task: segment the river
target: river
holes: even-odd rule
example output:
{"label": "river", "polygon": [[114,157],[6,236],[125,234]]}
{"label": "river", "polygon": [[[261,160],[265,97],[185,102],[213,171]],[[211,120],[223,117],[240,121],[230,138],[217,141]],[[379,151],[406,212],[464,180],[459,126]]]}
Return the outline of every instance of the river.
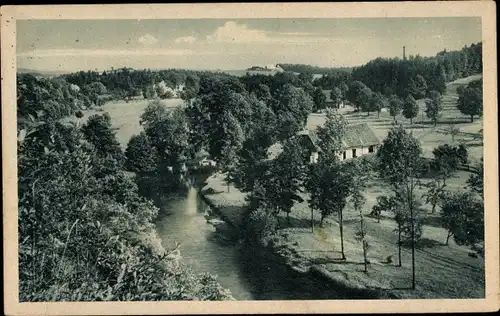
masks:
{"label": "river", "polygon": [[216,276],[219,283],[230,290],[234,298],[238,300],[274,300],[335,298],[331,289],[326,290],[309,278],[295,275],[287,269],[278,265],[274,262],[268,262],[260,255],[251,249],[246,249],[234,243],[225,242],[218,238],[214,228],[205,218],[204,214],[209,208],[199,196],[196,188],[190,187],[184,196],[169,199],[163,206],[156,221],[157,230],[165,247],[171,247],[177,242],[181,243],[180,249],[184,262],[192,266],[198,272],[208,272]]}

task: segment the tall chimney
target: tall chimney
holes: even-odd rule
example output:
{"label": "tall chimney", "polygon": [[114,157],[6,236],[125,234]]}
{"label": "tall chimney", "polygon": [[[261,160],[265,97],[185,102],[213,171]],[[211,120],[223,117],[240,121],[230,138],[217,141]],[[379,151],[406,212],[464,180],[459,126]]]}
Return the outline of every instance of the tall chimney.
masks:
{"label": "tall chimney", "polygon": [[406,60],[405,51],[405,46],[403,46],[403,60]]}

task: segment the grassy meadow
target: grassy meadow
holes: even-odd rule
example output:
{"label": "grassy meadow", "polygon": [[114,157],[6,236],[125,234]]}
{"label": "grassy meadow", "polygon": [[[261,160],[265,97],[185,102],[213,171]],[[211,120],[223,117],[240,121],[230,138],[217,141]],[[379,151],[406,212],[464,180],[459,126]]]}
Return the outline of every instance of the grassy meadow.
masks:
{"label": "grassy meadow", "polygon": [[[140,99],[127,102],[122,100],[109,102],[100,107],[86,110],[83,117],[80,121],[81,125],[92,115],[97,114],[101,114],[108,112],[111,118],[112,124],[116,131],[116,136],[123,149],[125,149],[131,136],[138,134],[143,130],[139,123],[139,118],[151,100]],[[166,99],[160,101],[168,108],[173,109],[183,104],[183,99]],[[74,115],[64,119],[62,121],[77,121],[78,119]]]}

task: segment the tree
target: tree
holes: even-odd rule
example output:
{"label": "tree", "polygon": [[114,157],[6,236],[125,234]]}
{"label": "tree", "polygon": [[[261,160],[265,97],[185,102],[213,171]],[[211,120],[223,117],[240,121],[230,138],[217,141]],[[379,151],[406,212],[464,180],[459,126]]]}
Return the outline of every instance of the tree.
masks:
{"label": "tree", "polygon": [[157,95],[161,97],[165,94],[164,92],[160,90],[160,87],[157,87],[157,89],[154,89],[153,85],[148,85],[144,87],[143,86],[142,92],[144,99],[152,99],[156,97]]}
{"label": "tree", "polygon": [[80,122],[80,121],[83,117],[84,115],[82,111],[80,110],[76,112],[75,115],[77,119],[77,126],[79,126]]}
{"label": "tree", "polygon": [[425,112],[428,118],[432,120],[435,127],[437,124],[437,120],[441,117],[441,113],[443,109],[442,104],[442,98],[438,91],[432,90],[429,94],[429,98],[425,100],[426,106]]}
{"label": "tree", "polygon": [[477,193],[484,197],[484,173],[483,158],[481,158],[481,160],[479,164],[478,165],[477,172],[470,175],[467,181],[467,183],[472,190]]}
{"label": "tree", "polygon": [[460,111],[462,113],[470,116],[471,122],[472,123],[474,119],[474,116],[478,116],[482,115],[483,107],[482,81],[482,80],[478,81],[469,83],[465,88],[461,87],[457,88],[457,92],[459,97],[457,103],[457,107]]}
{"label": "tree", "polygon": [[270,102],[272,99],[272,98],[269,87],[267,85],[263,84],[259,84],[257,88],[253,92],[258,100],[265,102],[266,104]]}
{"label": "tree", "polygon": [[445,192],[444,189],[446,187],[446,183],[444,181],[442,182],[437,178],[433,178],[432,181],[427,184],[427,189],[429,190],[421,197],[425,199],[425,203],[430,203],[432,206],[432,213],[434,213],[437,205],[442,199]]}
{"label": "tree", "polygon": [[393,118],[394,122],[398,123],[397,122],[396,117],[401,111],[403,104],[403,102],[396,95],[392,95],[389,101],[389,112],[390,114]]}
{"label": "tree", "polygon": [[303,200],[299,195],[304,178],[304,150],[297,138],[293,138],[283,143],[283,151],[273,162],[271,168],[271,172],[273,179],[273,185],[277,191],[275,204],[279,210],[286,213],[287,219],[287,223],[290,224],[290,213],[295,202],[302,202]]}
{"label": "tree", "polygon": [[313,112],[316,112],[325,108],[326,106],[326,97],[322,89],[318,87],[314,91],[313,97],[314,107]]}
{"label": "tree", "polygon": [[410,119],[410,124],[412,124],[412,119],[418,115],[419,108],[418,104],[414,98],[410,95],[408,95],[405,99],[403,106],[403,108],[402,113],[405,118]]}
{"label": "tree", "polygon": [[367,183],[369,171],[368,167],[357,160],[352,160],[347,162],[346,161],[346,166],[350,171],[352,176],[351,197],[351,201],[353,205],[354,210],[358,212],[360,220],[360,225],[358,230],[356,233],[357,238],[362,244],[363,255],[364,271],[366,274],[367,270],[367,266],[369,262],[367,257],[368,253],[369,245],[367,237],[367,232],[364,221],[363,211],[363,207],[366,203],[366,199],[363,193]]}
{"label": "tree", "polygon": [[343,102],[344,96],[341,89],[339,87],[335,87],[331,90],[330,94],[330,98],[332,101],[336,109],[337,108],[338,108],[341,103]]}
{"label": "tree", "polygon": [[456,126],[456,125],[452,123],[453,124],[449,124],[447,128],[444,132],[447,134],[451,135],[452,139],[452,141],[455,141],[455,137],[460,134],[460,128]]}
{"label": "tree", "polygon": [[348,169],[342,165],[336,156],[332,155],[321,155],[317,164],[311,165],[310,175],[306,182],[306,187],[310,194],[309,204],[311,208],[320,210],[321,214],[321,220],[320,224],[322,227],[324,218],[334,213],[338,214],[339,222],[339,226],[341,241],[341,249],[342,259],[345,259],[343,232],[343,211],[347,203],[347,200],[350,194],[352,185],[352,176]]}
{"label": "tree", "polygon": [[446,86],[447,78],[445,70],[443,66],[444,65],[437,65],[435,69],[432,80],[433,82],[433,89],[437,91],[441,94],[444,94],[446,90]]}
{"label": "tree", "polygon": [[157,155],[156,148],[152,146],[149,138],[143,130],[139,135],[133,135],[130,139],[127,146],[125,153],[127,159],[125,165],[127,169],[133,172],[142,173],[146,173],[154,171],[157,167]]}
{"label": "tree", "polygon": [[420,99],[425,97],[426,96],[427,88],[427,83],[424,77],[419,74],[410,80],[409,89],[409,91],[414,98],[416,99]]}
{"label": "tree", "polygon": [[409,133],[400,125],[391,129],[382,144],[377,154],[379,161],[378,169],[381,177],[387,181],[391,186],[396,195],[400,197],[407,207],[409,212],[412,253],[412,289],[415,289],[415,244],[416,238],[415,229],[416,213],[414,191],[418,181],[416,181],[420,171],[422,162],[420,157],[422,152],[419,141]]}
{"label": "tree", "polygon": [[446,241],[448,245],[449,237],[452,236],[457,244],[462,245],[474,245],[474,244],[484,240],[484,208],[483,201],[479,199],[470,192],[454,192],[446,195],[444,199],[441,213],[442,217],[443,227],[448,230],[448,235]]}
{"label": "tree", "polygon": [[326,121],[322,126],[318,126],[317,130],[317,134],[319,139],[319,146],[322,150],[322,155],[332,155],[337,156],[340,152],[343,146],[342,142],[347,126],[347,122],[343,115],[339,114],[332,110],[328,110],[326,114]]}
{"label": "tree", "polygon": [[450,177],[451,173],[457,170],[460,163],[466,163],[468,158],[467,149],[462,145],[456,147],[446,144],[436,147],[433,151],[434,159],[431,164],[431,168],[435,171],[437,171],[441,176],[444,184],[446,184],[446,179]]}
{"label": "tree", "polygon": [[372,96],[372,92],[367,86],[359,91],[359,94],[357,98],[357,103],[361,109],[362,111],[367,112],[368,117],[371,111],[375,111],[375,109],[371,107],[372,103],[371,102]]}
{"label": "tree", "polygon": [[285,84],[282,88],[277,91],[276,100],[273,104],[272,108],[278,119],[279,124],[278,129],[280,130],[279,137],[282,140],[292,137],[306,125],[308,115],[310,114],[313,108],[314,104],[312,99],[303,89],[295,87],[289,84]]}
{"label": "tree", "polygon": [[212,138],[210,141],[211,147],[210,145],[209,152],[212,157],[216,158],[222,168],[227,174],[226,178],[228,191],[229,192],[230,188],[229,183],[233,181],[239,151],[241,150],[244,139],[244,133],[239,123],[233,115],[229,112],[225,112],[223,118],[222,116],[221,124],[216,133],[212,134]]}
{"label": "tree", "polygon": [[361,106],[360,102],[363,103],[364,99],[363,99],[366,93],[361,94],[361,91],[367,88],[365,84],[360,81],[354,81],[349,85],[348,90],[346,93],[346,98],[350,103],[354,105],[358,112]]}
{"label": "tree", "polygon": [[124,161],[124,156],[119,143],[116,139],[115,133],[112,127],[110,114],[105,113],[102,115],[94,115],[90,116],[86,124],[83,125],[81,129],[85,139],[94,145],[99,155],[105,157],[109,155],[114,159],[117,165],[121,165]]}
{"label": "tree", "polygon": [[403,227],[407,218],[407,210],[403,206],[401,199],[398,194],[390,196],[377,196],[377,202],[372,208],[371,214],[377,217],[378,222],[380,222],[380,218],[383,212],[391,213],[394,214],[394,219],[398,226],[398,262],[398,266],[402,266],[401,251],[402,253],[402,241]]}
{"label": "tree", "polygon": [[143,112],[140,117],[140,124],[146,129],[151,125],[160,122],[168,117],[168,111],[165,105],[159,100],[155,100],[147,104],[147,106]]}
{"label": "tree", "polygon": [[341,82],[339,86],[340,91],[341,90],[342,100],[344,103],[347,99],[347,94],[349,90],[349,87],[346,82]]}
{"label": "tree", "polygon": [[377,112],[377,116],[378,118],[380,117],[380,113],[382,109],[384,106],[384,97],[381,93],[377,92],[374,93],[373,92],[370,101],[370,109],[371,111],[375,111]]}
{"label": "tree", "polygon": [[393,212],[396,206],[395,201],[393,198],[383,195],[385,196],[377,196],[376,200],[376,204],[372,207],[371,215],[375,216],[377,218],[377,222],[380,223],[380,219],[382,215],[382,212]]}

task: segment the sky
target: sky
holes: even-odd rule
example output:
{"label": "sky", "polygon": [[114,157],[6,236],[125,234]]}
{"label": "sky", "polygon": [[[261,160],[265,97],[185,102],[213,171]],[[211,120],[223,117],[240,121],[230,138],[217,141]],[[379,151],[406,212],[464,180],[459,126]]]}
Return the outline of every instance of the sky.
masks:
{"label": "sky", "polygon": [[358,66],[378,57],[402,57],[402,46],[406,46],[406,55],[432,56],[443,49],[455,50],[481,41],[481,21],[479,17],[445,17],[441,18],[399,18],[313,19],[202,19],[122,20],[17,20],[17,68],[55,71],[102,70],[122,67],[160,69],[170,68],[240,70],[256,65],[284,63],[298,63],[328,67],[341,67]]}

